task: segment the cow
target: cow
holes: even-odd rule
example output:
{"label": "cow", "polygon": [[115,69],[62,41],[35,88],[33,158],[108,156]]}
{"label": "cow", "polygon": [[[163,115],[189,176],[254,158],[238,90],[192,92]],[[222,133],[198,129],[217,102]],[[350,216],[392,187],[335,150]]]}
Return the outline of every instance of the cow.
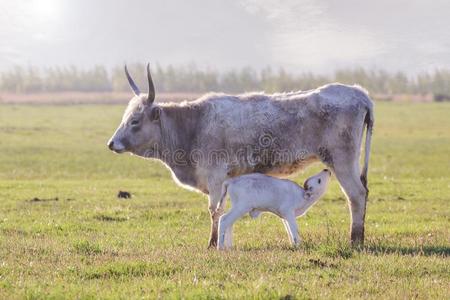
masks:
{"label": "cow", "polygon": [[[278,177],[284,177],[299,172],[312,163],[319,161],[326,165],[334,174],[347,198],[351,217],[350,238],[352,245],[362,245],[364,240],[364,224],[368,191],[367,179],[372,131],[374,123],[373,104],[366,90],[356,85],[351,86],[338,83],[328,84],[312,90],[276,94],[254,93],[231,95],[219,93],[209,93],[193,101],[177,103],[155,103],[155,90],[148,64],[147,66],[148,93],[141,93],[125,66],[125,73],[134,95],[129,102],[119,126],[107,144],[109,149],[117,153],[129,152],[140,157],[159,160],[169,168],[175,181],[182,186],[208,195],[211,224],[209,247],[217,247],[219,217],[223,214],[223,207],[216,210],[221,194],[222,183],[229,178],[250,173],[261,173]],[[364,163],[361,171],[359,161],[364,131],[366,131]]]}

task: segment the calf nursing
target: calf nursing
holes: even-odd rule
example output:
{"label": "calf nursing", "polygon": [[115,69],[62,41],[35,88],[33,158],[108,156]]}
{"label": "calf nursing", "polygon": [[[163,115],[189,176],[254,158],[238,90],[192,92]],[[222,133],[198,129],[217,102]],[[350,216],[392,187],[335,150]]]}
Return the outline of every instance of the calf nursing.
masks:
{"label": "calf nursing", "polygon": [[[183,186],[200,191],[210,197],[208,206],[211,220],[210,247],[216,247],[218,238],[218,222],[223,209],[216,209],[220,199],[222,183],[231,177],[253,173],[261,173],[281,177],[296,173],[316,161],[321,161],[333,172],[348,200],[351,217],[351,241],[353,245],[362,245],[364,238],[364,223],[368,190],[367,179],[372,131],[374,120],[372,102],[364,88],[336,83],[325,85],[313,90],[271,94],[255,93],[236,95],[208,94],[192,102],[174,103],[155,102],[155,91],[149,68],[147,66],[148,93],[141,93],[126,69],[126,75],[134,94],[115,133],[108,142],[108,148],[117,153],[130,153],[146,158],[161,160],[170,170],[176,182]],[[366,131],[364,163],[361,170],[359,162],[364,133]]]}
{"label": "calf nursing", "polygon": [[331,174],[329,170],[325,169],[316,175],[307,179],[304,184],[304,188],[289,180],[284,179],[280,179],[257,173],[239,176],[225,181],[222,186],[222,194],[218,207],[222,206],[227,194],[228,194],[232,204],[232,208],[220,218],[219,225],[219,232],[218,249],[222,250],[232,246],[232,227],[234,222],[248,212],[252,218],[256,218],[261,212],[270,212],[280,217],[282,220],[289,237],[291,244],[295,246],[300,243],[300,239],[296,222],[296,218],[305,214],[307,210],[321,198],[325,192],[329,182]]}

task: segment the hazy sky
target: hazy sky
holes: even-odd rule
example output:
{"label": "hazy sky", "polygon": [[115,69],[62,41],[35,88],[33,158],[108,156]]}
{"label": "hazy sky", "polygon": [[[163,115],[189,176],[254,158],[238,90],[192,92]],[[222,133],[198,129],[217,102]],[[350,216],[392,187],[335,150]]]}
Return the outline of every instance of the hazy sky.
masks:
{"label": "hazy sky", "polygon": [[164,65],[195,62],[198,66],[220,69],[248,66],[257,68],[268,65],[275,67],[282,66],[292,72],[311,71],[325,73],[341,67],[373,67],[411,72],[441,68],[450,68],[450,1],[438,0],[379,0],[375,1],[349,0],[336,1],[328,0],[184,0],[125,0],[0,0],[0,69],[7,69],[16,64],[40,66],[73,64],[88,67],[97,64],[111,66],[128,62],[158,62]]}

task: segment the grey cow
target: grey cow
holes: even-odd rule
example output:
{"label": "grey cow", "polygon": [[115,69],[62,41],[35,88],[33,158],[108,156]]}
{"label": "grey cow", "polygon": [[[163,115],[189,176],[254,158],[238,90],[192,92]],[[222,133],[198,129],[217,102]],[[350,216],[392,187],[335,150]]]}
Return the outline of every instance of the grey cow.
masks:
{"label": "grey cow", "polygon": [[[148,65],[147,71],[149,94],[141,93],[125,67],[125,72],[134,94],[128,105],[118,128],[108,143],[108,148],[117,153],[130,152],[141,157],[161,160],[170,170],[176,182],[184,186],[209,195],[209,209],[212,223],[209,247],[217,246],[218,222],[224,207],[216,210],[221,194],[221,186],[226,179],[244,174],[257,172],[282,177],[298,172],[315,161],[320,161],[333,171],[349,201],[351,216],[351,243],[358,246],[364,242],[364,222],[368,192],[367,177],[373,122],[373,105],[366,91],[358,86],[351,86],[335,83],[326,85],[313,90],[275,94],[253,93],[237,95],[208,94],[194,101],[178,103],[154,103],[155,91]],[[366,128],[364,165],[361,172],[359,162],[363,133]]]}

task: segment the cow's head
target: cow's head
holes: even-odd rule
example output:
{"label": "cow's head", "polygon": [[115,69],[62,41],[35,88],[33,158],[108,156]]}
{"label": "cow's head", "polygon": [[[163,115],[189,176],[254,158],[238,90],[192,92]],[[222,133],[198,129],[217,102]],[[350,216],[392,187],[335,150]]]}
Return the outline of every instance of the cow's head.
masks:
{"label": "cow's head", "polygon": [[125,111],[119,126],[107,144],[109,149],[117,153],[130,152],[137,155],[151,157],[156,155],[155,151],[158,144],[160,144],[161,136],[160,123],[161,109],[158,105],[154,104],[155,95],[155,91],[150,72],[149,65],[147,65],[148,90],[148,94],[141,93],[139,89],[131,77],[125,65],[125,71],[129,84],[135,96],[130,101]]}

